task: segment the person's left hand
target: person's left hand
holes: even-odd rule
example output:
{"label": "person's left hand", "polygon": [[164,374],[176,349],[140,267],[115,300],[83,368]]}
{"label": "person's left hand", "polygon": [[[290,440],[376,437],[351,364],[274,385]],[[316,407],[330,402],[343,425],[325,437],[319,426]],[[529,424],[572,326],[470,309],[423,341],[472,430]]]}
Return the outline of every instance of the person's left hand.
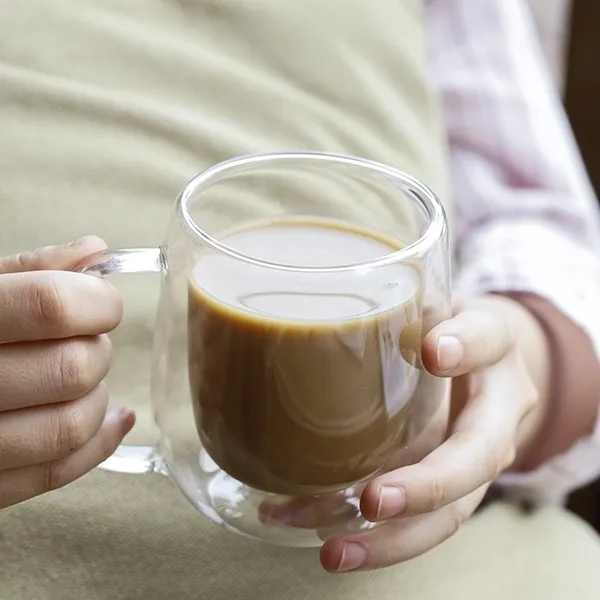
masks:
{"label": "person's left hand", "polygon": [[422,351],[423,364],[434,375],[454,378],[450,429],[446,441],[418,464],[407,466],[377,477],[366,486],[361,499],[361,511],[368,520],[383,523],[366,532],[338,535],[327,540],[321,550],[321,563],[328,572],[338,572],[375,569],[406,561],[433,548],[455,533],[477,507],[491,483],[518,458],[520,452],[528,446],[538,429],[545,412],[545,389],[548,365],[546,339],[534,317],[516,302],[498,296],[488,296],[460,303],[453,318],[438,325],[425,338]]}

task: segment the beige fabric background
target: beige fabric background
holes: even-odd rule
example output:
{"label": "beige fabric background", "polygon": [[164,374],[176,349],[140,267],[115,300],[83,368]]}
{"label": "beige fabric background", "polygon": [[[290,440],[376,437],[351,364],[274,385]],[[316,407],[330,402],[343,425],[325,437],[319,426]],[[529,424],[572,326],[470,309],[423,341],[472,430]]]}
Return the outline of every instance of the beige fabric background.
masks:
{"label": "beige fabric background", "polygon": [[0,600],[515,600],[597,600],[600,587],[599,551],[597,538],[586,525],[560,509],[550,508],[530,518],[510,506],[496,506],[471,520],[455,537],[425,556],[408,563],[379,572],[333,576],[320,571],[314,550],[292,550],[260,545],[221,531],[195,514],[168,481],[159,477],[151,481],[97,472],[71,487],[40,500],[14,508],[6,519],[0,515]]}
{"label": "beige fabric background", "polygon": [[[292,147],[340,151],[382,160],[410,171],[445,196],[446,177],[438,108],[427,90],[425,42],[419,0],[308,0],[298,1],[181,0],[0,0],[0,214],[2,218],[1,253],[67,240],[88,232],[104,236],[112,247],[155,244],[161,240],[175,194],[191,175],[220,159],[244,152]],[[498,506],[473,519],[456,538],[420,559],[382,572],[334,577],[320,571],[316,552],[287,550],[260,545],[225,533],[204,519],[184,501],[170,481],[159,476],[127,477],[96,471],[67,488],[0,512],[0,600],[193,600],[299,600],[303,599],[360,600],[469,600],[596,599],[600,583],[600,544],[585,524],[555,508],[527,518],[508,506]],[[128,441],[145,441],[150,432],[148,369],[157,286],[154,278],[119,280],[127,308],[125,322],[113,336],[118,350],[109,384],[115,402],[133,404],[139,411],[140,423]]]}

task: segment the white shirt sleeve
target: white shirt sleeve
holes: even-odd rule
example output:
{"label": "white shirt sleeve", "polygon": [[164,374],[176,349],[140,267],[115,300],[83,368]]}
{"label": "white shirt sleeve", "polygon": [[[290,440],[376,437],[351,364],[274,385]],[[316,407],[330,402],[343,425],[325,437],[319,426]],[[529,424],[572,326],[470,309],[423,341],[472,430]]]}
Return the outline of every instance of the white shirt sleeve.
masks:
{"label": "white shirt sleeve", "polygon": [[[523,0],[428,0],[427,7],[432,77],[442,96],[449,138],[455,209],[454,236],[456,253],[455,290],[461,294],[478,295],[493,291],[530,291],[547,299],[586,331],[600,353],[600,222],[597,201],[590,184],[559,97],[548,72],[537,42],[531,16]],[[530,474],[504,475],[501,481],[511,495],[533,500],[555,502],[600,474],[600,422],[593,434]]]}

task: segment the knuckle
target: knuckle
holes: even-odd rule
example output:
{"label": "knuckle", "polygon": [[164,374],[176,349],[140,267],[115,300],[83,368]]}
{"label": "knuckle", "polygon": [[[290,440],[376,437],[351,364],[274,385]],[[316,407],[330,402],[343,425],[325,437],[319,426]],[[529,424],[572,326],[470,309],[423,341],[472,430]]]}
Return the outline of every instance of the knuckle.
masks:
{"label": "knuckle", "polygon": [[15,256],[15,260],[21,271],[25,271],[29,270],[29,267],[32,262],[34,251],[23,252],[19,253]]}
{"label": "knuckle", "polygon": [[447,538],[454,536],[459,530],[463,523],[465,519],[463,512],[460,508],[457,502],[455,504],[449,507],[448,518]]}
{"label": "knuckle", "polygon": [[433,470],[429,470],[426,476],[426,487],[431,511],[437,510],[445,505],[446,498],[447,496],[445,487],[437,474]]}
{"label": "knuckle", "polygon": [[461,499],[448,507],[448,521],[447,538],[454,536],[460,529],[465,522],[469,518],[473,511],[469,504],[465,502],[465,499]]}
{"label": "knuckle", "polygon": [[97,458],[97,462],[99,463],[109,458],[115,451],[118,447],[121,440],[120,436],[116,433],[117,429],[109,434],[101,436],[100,443],[99,454]]}
{"label": "knuckle", "polygon": [[43,260],[45,248],[39,248],[19,253],[14,257],[19,269],[24,272],[29,271],[34,269],[38,270],[42,270],[50,268],[50,266],[47,262]]}
{"label": "knuckle", "polygon": [[488,481],[493,481],[507,468],[513,463],[516,457],[516,449],[513,441],[507,443],[503,440],[495,445],[491,445],[487,453],[484,462],[484,479]]}
{"label": "knuckle", "polygon": [[114,350],[110,337],[106,334],[102,334],[95,339],[97,339],[102,352],[106,360],[107,365],[110,365],[112,361]]}
{"label": "knuckle", "polygon": [[72,340],[63,345],[60,353],[58,369],[56,371],[58,379],[57,386],[60,390],[60,394],[70,399],[74,399],[83,396],[97,385],[94,374],[92,351],[89,343],[82,340]]}
{"label": "knuckle", "polygon": [[106,413],[108,407],[109,399],[109,394],[106,385],[102,382],[89,394],[95,404],[96,408],[102,412],[103,419]]}
{"label": "knuckle", "polygon": [[88,442],[87,429],[85,426],[83,415],[73,403],[56,411],[56,418],[54,430],[54,446],[58,456],[62,457],[70,455],[84,446]]}
{"label": "knuckle", "polygon": [[61,470],[59,467],[60,463],[56,460],[51,462],[47,463],[40,466],[41,471],[40,472],[38,493],[46,493],[58,489],[64,485],[61,474]]}
{"label": "knuckle", "polygon": [[23,294],[24,296],[24,304],[28,309],[28,316],[32,317],[36,324],[55,330],[63,327],[66,314],[62,293],[60,287],[51,275],[47,274],[36,278],[28,285],[24,286]]}

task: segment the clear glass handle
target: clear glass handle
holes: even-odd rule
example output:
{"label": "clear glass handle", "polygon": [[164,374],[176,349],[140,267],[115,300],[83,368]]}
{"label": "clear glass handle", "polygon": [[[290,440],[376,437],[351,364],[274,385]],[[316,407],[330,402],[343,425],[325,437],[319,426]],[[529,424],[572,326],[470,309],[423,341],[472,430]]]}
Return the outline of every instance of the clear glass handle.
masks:
{"label": "clear glass handle", "polygon": [[[73,271],[100,277],[117,274],[134,273],[166,273],[167,267],[166,256],[162,248],[136,248],[114,251],[107,250],[91,255],[76,265]],[[131,474],[158,473],[165,474],[166,472],[162,461],[155,447],[121,444],[111,457],[99,465],[100,468],[108,471]]]}
{"label": "clear glass handle", "polygon": [[162,248],[136,248],[114,251],[102,251],[89,256],[75,266],[72,271],[103,277],[115,274],[134,273],[165,273],[167,265],[166,256]]}

